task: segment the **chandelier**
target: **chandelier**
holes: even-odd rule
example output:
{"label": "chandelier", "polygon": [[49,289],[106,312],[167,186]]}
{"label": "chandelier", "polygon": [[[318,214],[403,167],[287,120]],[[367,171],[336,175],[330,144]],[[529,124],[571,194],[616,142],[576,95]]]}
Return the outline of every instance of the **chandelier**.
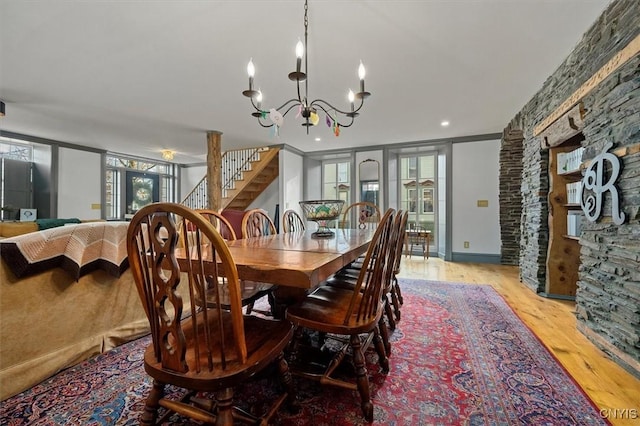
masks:
{"label": "chandelier", "polygon": [[[324,111],[326,125],[331,127],[335,135],[339,136],[341,127],[349,127],[353,124],[354,120],[370,93],[365,90],[364,80],[365,76],[365,69],[361,60],[358,70],[358,74],[360,81],[360,91],[354,94],[352,90],[348,91],[349,111],[342,110],[321,99],[317,99],[309,101],[308,96],[307,54],[308,22],[308,0],[305,0],[304,11],[304,44],[299,39],[296,48],[296,69],[288,75],[289,79],[296,82],[297,90],[297,97],[290,99],[277,108],[263,109],[262,104],[262,91],[254,89],[255,68],[251,58],[246,69],[249,77],[249,89],[242,92],[244,96],[249,97],[254,110],[251,115],[257,118],[259,124],[263,127],[272,127],[277,135],[284,121],[284,117],[292,110],[297,110],[297,115],[303,118],[302,125],[306,127],[307,135],[309,131],[309,127],[317,125],[320,119],[318,114],[319,110]],[[304,70],[300,69],[304,55]],[[305,83],[301,89],[301,82]],[[356,109],[356,100],[359,101]]]}

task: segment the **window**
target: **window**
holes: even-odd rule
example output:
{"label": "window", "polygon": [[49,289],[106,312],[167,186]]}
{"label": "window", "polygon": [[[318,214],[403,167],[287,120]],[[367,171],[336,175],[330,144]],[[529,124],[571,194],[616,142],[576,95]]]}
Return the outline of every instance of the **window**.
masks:
{"label": "window", "polygon": [[0,137],[0,158],[4,158],[27,162],[33,161],[33,149],[31,145],[25,143],[21,143],[13,139],[8,138]]}
{"label": "window", "polygon": [[417,155],[408,155],[400,158],[399,168],[400,186],[400,208],[405,209],[409,212],[408,223],[408,228],[419,228],[431,231],[431,243],[436,244],[437,233],[436,196],[436,155],[426,153]]}
{"label": "window", "polygon": [[105,190],[106,198],[106,219],[122,219],[134,213],[143,206],[152,202],[176,202],[176,166],[170,163],[155,162],[148,160],[107,154],[106,159]]}
{"label": "window", "polygon": [[21,142],[13,139],[0,137],[0,220],[11,220],[16,219],[16,215],[20,208],[29,208],[33,207],[33,176],[32,172],[33,148],[30,144]]}
{"label": "window", "polygon": [[408,211],[411,213],[416,213],[417,195],[417,191],[414,189],[410,189],[407,191],[408,197],[408,206],[409,204]]}
{"label": "window", "polygon": [[433,189],[429,189],[425,188],[423,190],[422,204],[423,204],[422,212],[425,213],[433,213],[434,211]]}

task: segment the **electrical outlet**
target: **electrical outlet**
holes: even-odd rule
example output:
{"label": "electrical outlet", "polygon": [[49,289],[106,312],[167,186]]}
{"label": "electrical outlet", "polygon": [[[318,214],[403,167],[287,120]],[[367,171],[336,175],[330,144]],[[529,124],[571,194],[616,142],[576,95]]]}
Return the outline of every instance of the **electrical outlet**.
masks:
{"label": "electrical outlet", "polygon": [[470,246],[469,241],[464,241],[464,248],[469,248]]}

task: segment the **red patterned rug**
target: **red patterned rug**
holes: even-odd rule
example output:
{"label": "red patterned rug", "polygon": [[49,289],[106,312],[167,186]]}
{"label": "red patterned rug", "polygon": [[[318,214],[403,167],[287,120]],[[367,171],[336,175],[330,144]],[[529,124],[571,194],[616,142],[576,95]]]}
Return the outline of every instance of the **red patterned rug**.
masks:
{"label": "red patterned rug", "polygon": [[[402,318],[393,334],[389,374],[383,374],[378,367],[375,351],[368,352],[368,367],[370,371],[375,424],[382,425],[605,425],[610,423],[600,417],[597,409],[573,380],[491,286],[484,286],[403,279],[401,283],[404,299]],[[136,425],[150,387],[150,381],[142,368],[142,353],[149,340],[145,338],[125,345],[66,370],[27,391],[0,403],[0,423],[11,425]],[[351,425],[366,424],[361,414],[358,397],[354,392],[331,387],[322,388],[317,383],[295,378],[302,409],[297,415],[281,409],[275,422],[284,425]],[[258,410],[273,397],[273,386],[265,378],[239,389],[239,396],[250,410]],[[174,425],[193,425],[183,419],[175,419]]]}

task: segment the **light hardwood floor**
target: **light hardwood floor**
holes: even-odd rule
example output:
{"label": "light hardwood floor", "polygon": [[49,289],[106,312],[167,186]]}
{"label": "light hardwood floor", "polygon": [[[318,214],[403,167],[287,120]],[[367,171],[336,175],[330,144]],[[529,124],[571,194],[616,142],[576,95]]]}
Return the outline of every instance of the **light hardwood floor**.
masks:
{"label": "light hardwood floor", "polygon": [[415,255],[410,258],[403,257],[399,276],[403,277],[473,284],[489,284],[500,293],[524,323],[527,324],[601,410],[613,425],[640,425],[640,381],[615,363],[576,329],[576,321],[573,302],[556,300],[540,297],[520,282],[518,266],[445,262],[437,258],[424,259]]}

